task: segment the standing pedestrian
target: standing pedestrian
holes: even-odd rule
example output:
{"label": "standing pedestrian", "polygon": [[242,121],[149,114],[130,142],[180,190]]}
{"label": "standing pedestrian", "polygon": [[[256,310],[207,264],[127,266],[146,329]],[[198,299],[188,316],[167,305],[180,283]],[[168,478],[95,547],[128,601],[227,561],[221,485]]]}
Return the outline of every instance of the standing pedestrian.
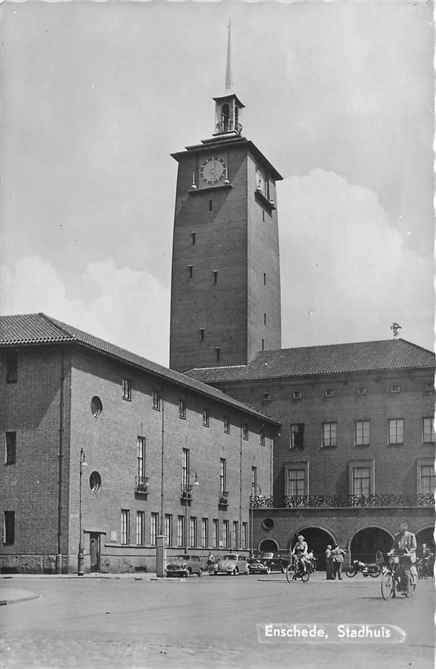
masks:
{"label": "standing pedestrian", "polygon": [[333,579],[336,579],[336,575],[338,578],[338,580],[342,580],[342,566],[344,561],[345,551],[337,545],[332,551],[333,571]]}
{"label": "standing pedestrian", "polygon": [[326,566],[326,579],[329,580],[334,580],[333,571],[332,545],[327,545],[325,552]]}

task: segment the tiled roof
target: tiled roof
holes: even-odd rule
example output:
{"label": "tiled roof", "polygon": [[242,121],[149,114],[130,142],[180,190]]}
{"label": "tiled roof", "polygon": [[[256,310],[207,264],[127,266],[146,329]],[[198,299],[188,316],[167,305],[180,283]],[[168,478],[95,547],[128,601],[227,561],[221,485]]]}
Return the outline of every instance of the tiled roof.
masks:
{"label": "tiled roof", "polygon": [[312,375],[322,375],[375,370],[396,370],[412,368],[435,368],[435,353],[402,339],[395,339],[378,341],[294,348],[266,351],[257,354],[256,358],[246,366],[221,367],[193,369],[186,372],[191,376],[207,383],[214,383],[245,380],[250,380]]}
{"label": "tiled roof", "polygon": [[220,391],[196,379],[176,371],[167,368],[60,321],[54,319],[42,313],[20,315],[0,316],[0,347],[15,347],[23,345],[78,344],[132,365],[160,378],[172,382],[185,388],[211,398],[257,417],[269,423],[278,425],[277,422]]}

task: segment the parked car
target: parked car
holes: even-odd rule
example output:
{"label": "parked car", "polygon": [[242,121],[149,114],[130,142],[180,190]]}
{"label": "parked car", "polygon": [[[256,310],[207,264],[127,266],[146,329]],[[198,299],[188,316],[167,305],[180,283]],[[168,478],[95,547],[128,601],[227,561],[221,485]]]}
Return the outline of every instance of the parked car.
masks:
{"label": "parked car", "polygon": [[218,559],[214,566],[214,574],[219,574],[221,573],[234,575],[241,574],[248,574],[249,572],[247,560],[245,556],[234,553],[230,553],[232,554],[227,554],[222,557]]}
{"label": "parked car", "polygon": [[290,565],[290,558],[271,553],[265,553],[259,558],[265,565],[269,567],[270,571],[279,571],[284,574],[286,568]]}
{"label": "parked car", "polygon": [[268,574],[272,572],[269,566],[260,560],[255,558],[250,558],[247,562],[248,570],[249,574],[256,574],[254,573],[263,574]]}
{"label": "parked car", "polygon": [[166,577],[175,576],[187,577],[193,574],[197,574],[200,578],[202,574],[202,569],[200,557],[198,556],[183,554],[170,558],[166,568]]}

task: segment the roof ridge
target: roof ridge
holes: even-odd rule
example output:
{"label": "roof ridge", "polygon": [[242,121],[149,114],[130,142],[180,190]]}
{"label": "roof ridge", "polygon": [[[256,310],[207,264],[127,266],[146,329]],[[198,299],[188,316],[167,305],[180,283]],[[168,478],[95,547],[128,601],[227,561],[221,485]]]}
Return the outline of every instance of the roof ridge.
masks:
{"label": "roof ridge", "polygon": [[408,340],[401,338],[398,339],[398,340],[420,350],[431,353],[434,355],[435,353],[435,351],[426,348]]}
{"label": "roof ridge", "polygon": [[[299,350],[320,349],[333,348],[337,347],[352,346],[368,344],[379,344],[383,343],[386,344],[400,341],[420,349],[426,352],[434,353],[429,349],[425,348],[402,338],[395,339],[383,339],[359,341],[347,342],[342,342],[331,344],[318,344],[307,346],[296,346],[284,347],[276,349],[269,349],[262,351],[258,351],[257,358],[265,354]],[[197,369],[203,369],[202,367]]]}
{"label": "roof ridge", "polygon": [[78,339],[69,331],[63,327],[60,326],[58,322],[54,319],[48,316],[44,313],[42,312],[38,312],[38,316],[42,317],[44,319],[59,330],[62,334],[67,335],[70,339],[74,340]]}

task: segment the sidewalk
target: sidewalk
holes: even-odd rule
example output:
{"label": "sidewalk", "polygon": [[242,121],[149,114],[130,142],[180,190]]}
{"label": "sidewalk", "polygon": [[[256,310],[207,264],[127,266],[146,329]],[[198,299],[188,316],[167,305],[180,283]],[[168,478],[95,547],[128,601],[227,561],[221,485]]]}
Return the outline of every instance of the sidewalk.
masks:
{"label": "sidewalk", "polygon": [[135,573],[131,572],[121,573],[110,573],[95,572],[91,573],[86,573],[79,577],[76,573],[60,574],[21,573],[7,574],[0,574],[0,585],[3,580],[10,579],[87,579],[91,578],[96,579],[121,579],[132,578],[138,580],[154,580],[157,578],[155,573],[151,572],[143,572]]}

